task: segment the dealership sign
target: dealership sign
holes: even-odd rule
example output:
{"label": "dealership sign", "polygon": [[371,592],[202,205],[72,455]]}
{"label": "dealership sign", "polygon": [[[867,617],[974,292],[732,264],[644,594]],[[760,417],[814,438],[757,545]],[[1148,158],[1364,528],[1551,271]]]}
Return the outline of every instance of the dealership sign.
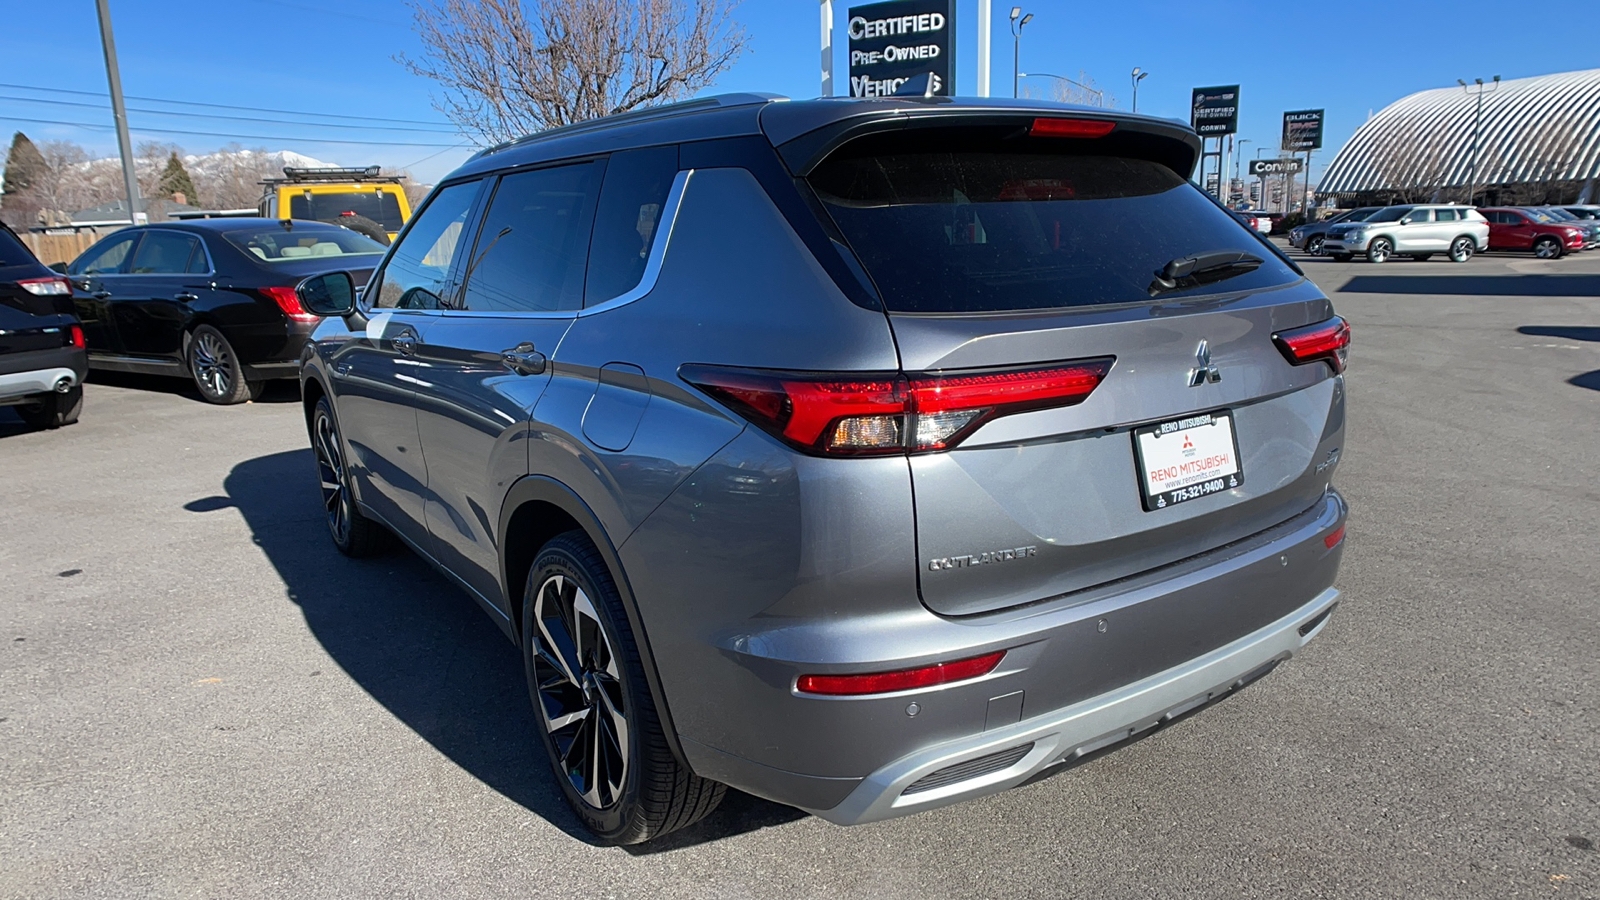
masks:
{"label": "dealership sign", "polygon": [[1303,171],[1303,165],[1301,160],[1297,158],[1284,158],[1280,159],[1259,159],[1248,161],[1248,174],[1253,177],[1262,177],[1271,175],[1298,174]]}
{"label": "dealership sign", "polygon": [[1282,149],[1289,152],[1320,149],[1322,145],[1324,109],[1285,112],[1283,119]]}
{"label": "dealership sign", "polygon": [[931,76],[930,94],[953,96],[954,68],[954,0],[893,0],[850,8],[847,26],[850,82],[850,95],[854,97],[889,97],[910,79],[925,75]]}
{"label": "dealership sign", "polygon": [[1201,137],[1217,137],[1237,133],[1239,85],[1193,89],[1191,126]]}

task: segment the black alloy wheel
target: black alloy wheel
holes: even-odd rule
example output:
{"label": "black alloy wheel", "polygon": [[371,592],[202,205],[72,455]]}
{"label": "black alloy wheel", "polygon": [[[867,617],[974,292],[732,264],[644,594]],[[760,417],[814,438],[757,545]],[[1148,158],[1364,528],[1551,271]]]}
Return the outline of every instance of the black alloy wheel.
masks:
{"label": "black alloy wheel", "polygon": [[356,503],[350,488],[350,474],[332,407],[327,397],[321,397],[314,408],[311,425],[311,439],[317,466],[325,519],[336,547],[341,553],[354,558],[369,556],[388,548],[389,534],[382,526],[363,515]]}
{"label": "black alloy wheel", "polygon": [[232,345],[220,331],[210,325],[200,325],[190,335],[187,353],[190,373],[203,399],[213,404],[230,405],[254,399],[260,394],[260,383],[247,380],[242,365]]}
{"label": "black alloy wheel", "polygon": [[1307,239],[1305,250],[1310,256],[1319,256],[1323,255],[1323,246],[1325,238],[1324,234],[1316,234]]}
{"label": "black alloy wheel", "polygon": [[583,531],[571,531],[553,538],[540,551],[529,574],[523,600],[521,625],[526,676],[535,710],[536,727],[560,787],[571,809],[598,838],[613,844],[636,844],[677,830],[707,816],[721,800],[725,787],[686,771],[669,749],[628,620],[608,566]]}
{"label": "black alloy wheel", "polygon": [[1472,238],[1465,236],[1459,236],[1452,242],[1449,253],[1449,258],[1452,262],[1461,263],[1469,261],[1475,253],[1476,245]]}
{"label": "black alloy wheel", "polygon": [[1366,253],[1367,260],[1372,263],[1379,264],[1386,262],[1393,253],[1393,244],[1388,238],[1374,238],[1369,244]]}

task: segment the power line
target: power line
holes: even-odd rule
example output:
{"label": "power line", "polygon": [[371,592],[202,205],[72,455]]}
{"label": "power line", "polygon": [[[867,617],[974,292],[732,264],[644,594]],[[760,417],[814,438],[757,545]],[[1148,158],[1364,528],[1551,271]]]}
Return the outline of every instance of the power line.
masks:
{"label": "power line", "polygon": [[[356,140],[352,139],[316,137],[296,137],[277,135],[257,135],[140,127],[133,130],[146,133],[215,137],[243,140],[257,140],[304,143],[363,145],[397,147],[421,147],[450,149],[460,145],[420,142]],[[33,119],[9,116],[0,116],[0,120],[30,124],[52,124],[94,129],[108,129],[112,125],[43,119]]]}
{"label": "power line", "polygon": [[[307,122],[285,119],[239,116],[211,113],[197,113],[130,107],[129,111],[158,115],[206,119],[216,119],[273,124],[301,125],[306,127],[351,129],[370,131],[377,130],[437,134],[452,134],[459,133],[454,129],[428,129],[387,126],[356,125],[333,123]],[[104,110],[109,109],[106,105],[64,100],[20,97],[0,95],[0,101],[10,101],[61,106],[68,106]]]}
{"label": "power line", "polygon": [[[442,126],[449,123],[432,121],[309,112],[305,111],[250,107],[231,104],[219,104],[126,95],[127,99],[184,106],[211,108],[237,111],[262,112],[302,117],[309,116],[347,120],[386,122]],[[86,91],[9,83],[0,83],[0,88],[104,98],[104,92]]]}

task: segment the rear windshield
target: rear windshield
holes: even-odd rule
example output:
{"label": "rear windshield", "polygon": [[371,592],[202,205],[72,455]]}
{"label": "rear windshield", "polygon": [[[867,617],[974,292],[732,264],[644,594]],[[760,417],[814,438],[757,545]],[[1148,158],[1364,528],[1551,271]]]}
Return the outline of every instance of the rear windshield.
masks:
{"label": "rear windshield", "polygon": [[403,224],[397,195],[391,192],[363,191],[347,193],[295,193],[290,196],[290,218],[320,221],[333,221],[341,215],[352,214],[365,217],[377,223],[388,232],[397,233]]}
{"label": "rear windshield", "polygon": [[15,266],[36,263],[32,254],[8,229],[0,229],[0,267],[7,266]]}
{"label": "rear windshield", "polygon": [[[317,258],[341,258],[341,262],[358,262],[372,265],[385,250],[383,246],[357,233],[341,228],[313,227],[287,227],[273,226],[268,228],[244,229],[225,232],[224,236],[230,243],[261,261],[272,263],[294,259]],[[363,258],[359,260],[348,260],[353,256]]]}
{"label": "rear windshield", "polygon": [[1300,277],[1245,227],[1170,168],[1144,159],[1059,152],[901,151],[875,152],[868,142],[859,142],[827,159],[808,179],[893,312],[920,313],[979,312],[1076,307],[1151,301],[1152,275],[1173,260],[1203,252],[1237,250],[1263,259],[1261,267],[1217,283],[1163,293],[1160,299],[1281,284]]}

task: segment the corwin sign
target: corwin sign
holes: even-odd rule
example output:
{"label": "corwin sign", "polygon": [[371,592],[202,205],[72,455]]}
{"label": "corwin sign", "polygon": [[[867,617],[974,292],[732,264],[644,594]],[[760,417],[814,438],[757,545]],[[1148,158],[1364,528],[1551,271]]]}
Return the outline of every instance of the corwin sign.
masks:
{"label": "corwin sign", "polygon": [[1239,85],[1193,89],[1192,97],[1192,116],[1191,123],[1196,132],[1203,137],[1218,137],[1237,133]]}
{"label": "corwin sign", "polygon": [[1250,160],[1248,164],[1248,174],[1253,177],[1287,174],[1299,174],[1303,169],[1302,160],[1295,158],[1282,158],[1280,159],[1260,159]]}
{"label": "corwin sign", "polygon": [[933,94],[950,96],[954,94],[954,0],[893,0],[850,8],[847,26],[850,82],[850,95],[854,97],[889,97],[909,79],[926,74],[933,76]]}
{"label": "corwin sign", "polygon": [[1286,151],[1300,151],[1320,149],[1322,144],[1324,109],[1287,112],[1283,115],[1282,149]]}

